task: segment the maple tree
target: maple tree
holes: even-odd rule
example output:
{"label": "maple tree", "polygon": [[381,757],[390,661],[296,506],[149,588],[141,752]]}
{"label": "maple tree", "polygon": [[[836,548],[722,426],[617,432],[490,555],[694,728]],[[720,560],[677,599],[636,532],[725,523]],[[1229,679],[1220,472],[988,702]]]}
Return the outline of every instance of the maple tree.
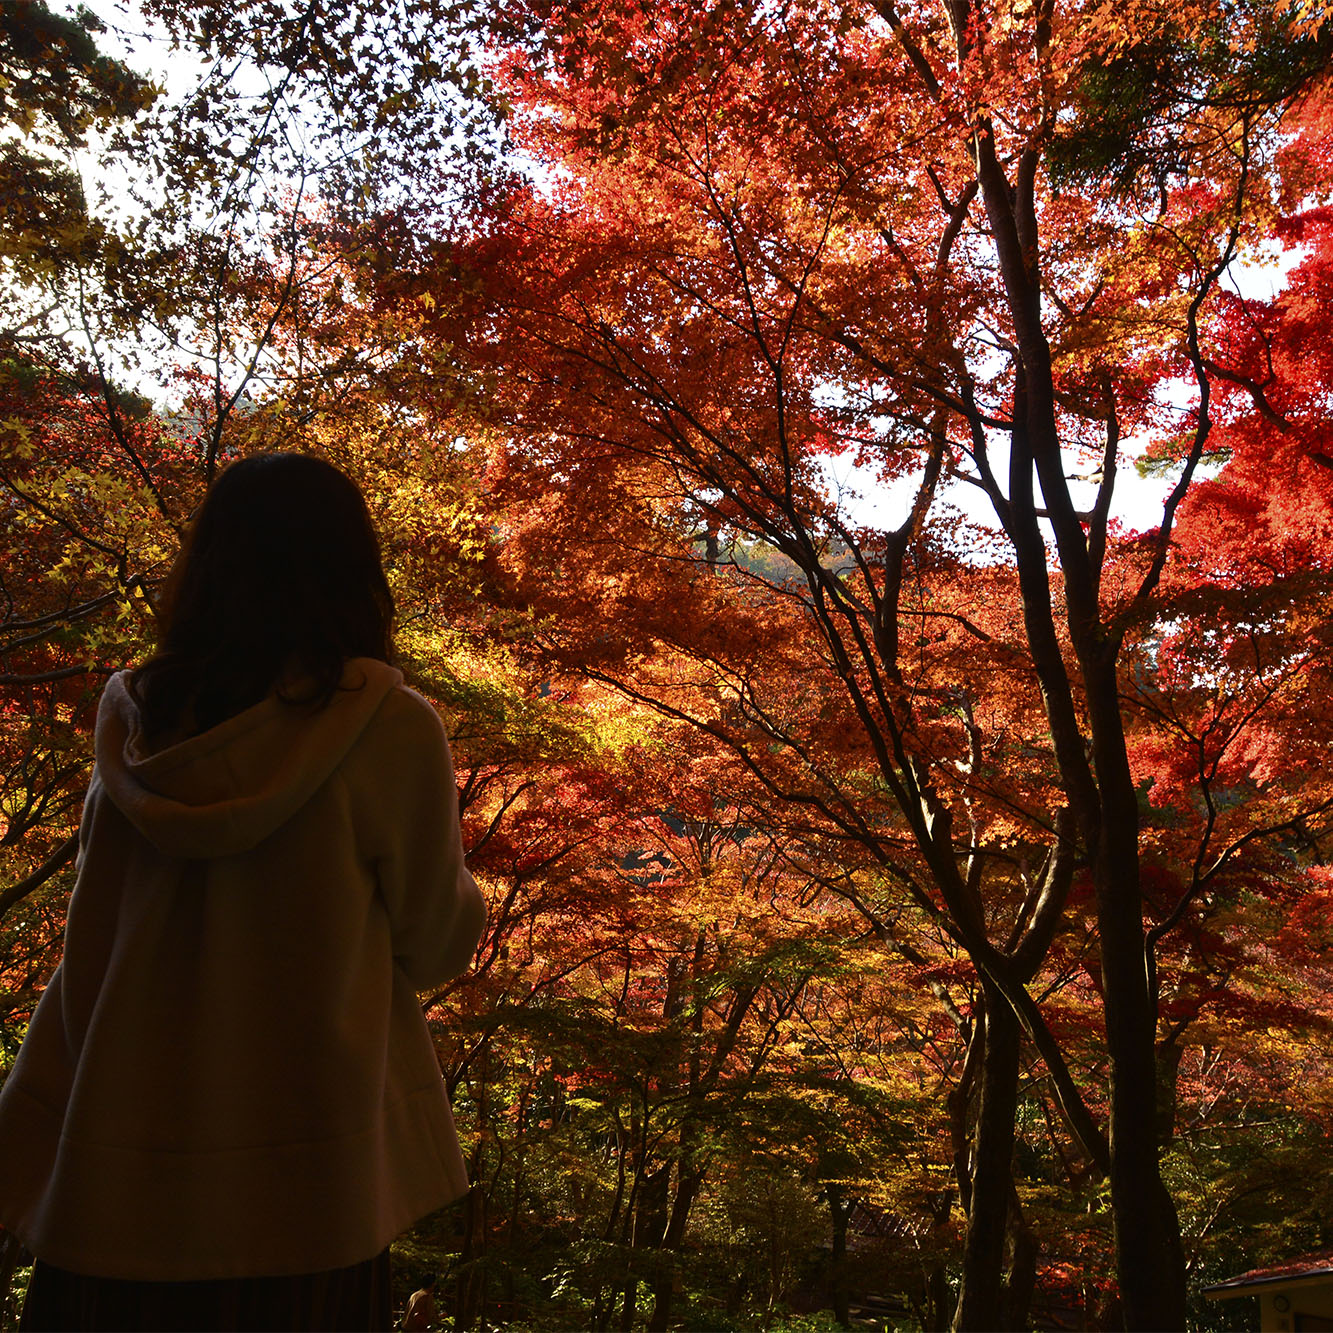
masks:
{"label": "maple tree", "polygon": [[[521,146],[554,174],[502,201],[467,260],[490,300],[473,325],[514,440],[504,462],[524,513],[506,535],[562,567],[562,593],[601,599],[603,617],[634,628],[601,662],[579,645],[581,667],[728,742],[778,798],[815,809],[887,866],[915,862],[904,878],[912,901],[944,927],[977,968],[978,1114],[964,1182],[969,1224],[959,1325],[999,1324],[1006,1234],[1021,1230],[1010,1173],[1022,1041],[1040,1052],[1079,1152],[1110,1177],[1123,1316],[1130,1327],[1178,1327],[1185,1319],[1180,1227],[1157,1163],[1159,961],[1163,940],[1203,890],[1198,876],[1156,921],[1142,890],[1140,812],[1121,692],[1135,662],[1125,641],[1172,612],[1162,589],[1175,517],[1208,447],[1214,386],[1239,383],[1211,323],[1222,278],[1243,248],[1269,236],[1283,116],[1323,75],[1325,35],[1292,36],[1263,9],[1177,13],[878,5],[858,9],[533,6],[503,27],[497,65],[518,108]],[[1030,988],[1071,919],[1070,892],[1080,863],[1091,877],[1109,1086],[1104,1134]],[[1157,432],[1175,468],[1158,527],[1133,540],[1110,521],[1116,475],[1133,432]],[[788,580],[736,570],[746,608],[721,627],[685,588],[733,536],[762,539],[796,570]],[[898,527],[868,531],[830,498],[821,459],[844,456],[915,495]],[[977,487],[995,514],[978,556],[936,519],[945,478]],[[687,703],[675,676],[645,671],[641,634],[684,650],[730,711]],[[791,715],[794,658],[843,694],[815,723]],[[651,558],[675,562],[673,605],[655,611],[634,581]],[[1247,825],[1235,845],[1295,827],[1327,807],[1308,792],[1308,804]],[[1153,389],[1184,375],[1195,393],[1184,430],[1162,430],[1171,408]],[[572,540],[595,516],[600,539],[624,552],[579,569]],[[834,772],[829,733],[859,752],[860,768]],[[1229,52],[1252,53],[1238,73]]]}
{"label": "maple tree", "polygon": [[[268,446],[317,450],[360,480],[386,538],[407,674],[451,719],[470,854],[493,904],[476,978],[428,999],[478,1184],[461,1218],[458,1326],[516,1307],[603,1328],[715,1313],[768,1320],[826,1213],[838,1316],[850,1318],[852,1227],[880,1228],[873,1284],[905,1294],[925,1327],[1025,1326],[1035,1302],[1116,1323],[1100,1178],[1109,1171],[1126,1324],[1183,1326],[1183,1276],[1273,1223],[1245,1212],[1272,1174],[1246,1154],[1262,1107],[1290,1142],[1271,1170],[1293,1180],[1327,1139],[1330,1075],[1319,1043],[1330,1019],[1324,870],[1327,527],[1328,261],[1328,36],[1311,13],[1253,8],[996,5],[508,7],[491,38],[492,74],[536,183],[505,175],[474,39],[487,15],[452,6],[230,4],[155,0],[144,9],[205,61],[194,96],[157,101],[122,65],[73,60],[80,36],[36,5],[7,10],[5,70],[24,60],[21,21],[67,34],[24,87],[51,144],[100,121],[108,160],[134,149],[154,164],[138,221],[101,214],[44,158],[19,165],[46,192],[41,224],[1,235],[14,305],[42,319],[7,334],[2,399],[5,536],[3,1030],[9,1048],[52,966],[97,683],[148,643],[153,587],[206,480],[227,457]],[[1111,519],[1116,485],[1145,439],[1167,503],[1159,526],[1136,534]],[[1227,294],[1228,265],[1272,238],[1306,251],[1273,302]],[[846,475],[899,507],[886,523],[837,494]],[[985,498],[991,518],[955,507],[960,486]]]}

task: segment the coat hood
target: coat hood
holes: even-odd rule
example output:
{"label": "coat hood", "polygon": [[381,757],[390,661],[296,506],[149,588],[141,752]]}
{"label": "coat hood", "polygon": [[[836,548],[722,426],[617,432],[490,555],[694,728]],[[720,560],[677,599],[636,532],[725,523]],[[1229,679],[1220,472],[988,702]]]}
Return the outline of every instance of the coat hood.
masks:
{"label": "coat hood", "polygon": [[375,659],[359,658],[348,661],[339,689],[327,705],[318,710],[270,697],[208,731],[154,751],[144,743],[140,714],[129,688],[129,672],[120,672],[109,680],[99,708],[95,737],[96,771],[109,797],[139,831],[166,855],[195,859],[232,855],[251,849],[290,819],[338,767],[390,691],[402,681],[401,672]]}

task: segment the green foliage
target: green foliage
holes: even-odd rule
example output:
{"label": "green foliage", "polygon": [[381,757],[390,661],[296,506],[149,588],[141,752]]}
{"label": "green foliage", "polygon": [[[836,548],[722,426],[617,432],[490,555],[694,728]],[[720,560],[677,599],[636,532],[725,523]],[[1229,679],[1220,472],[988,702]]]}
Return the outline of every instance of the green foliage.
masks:
{"label": "green foliage", "polygon": [[0,116],[29,136],[33,135],[70,146],[84,143],[93,127],[130,117],[150,103],[155,95],[152,85],[120,62],[105,55],[97,46],[97,37],[106,27],[91,11],[81,6],[74,18],[53,14],[44,0],[14,0],[0,9]]}
{"label": "green foliage", "polygon": [[[1168,181],[1185,171],[1192,147],[1183,138],[1201,127],[1211,114],[1222,112],[1238,118],[1259,116],[1296,99],[1326,72],[1333,53],[1333,34],[1325,27],[1313,33],[1297,34],[1267,5],[1241,0],[1220,16],[1164,22],[1136,39],[1109,41],[1105,52],[1094,51],[1080,68],[1073,87],[1076,112],[1054,135],[1045,156],[1052,183],[1058,190],[1109,181],[1117,192],[1165,191]],[[1181,132],[1182,118],[1192,128]]]}
{"label": "green foliage", "polygon": [[87,262],[111,241],[106,225],[91,217],[72,151],[87,146],[91,137],[131,120],[151,104],[158,92],[149,82],[98,49],[97,38],[104,26],[84,8],[73,19],[53,14],[43,0],[18,0],[0,7],[0,124],[10,127],[0,147],[0,274],[28,283],[45,279],[72,263]]}

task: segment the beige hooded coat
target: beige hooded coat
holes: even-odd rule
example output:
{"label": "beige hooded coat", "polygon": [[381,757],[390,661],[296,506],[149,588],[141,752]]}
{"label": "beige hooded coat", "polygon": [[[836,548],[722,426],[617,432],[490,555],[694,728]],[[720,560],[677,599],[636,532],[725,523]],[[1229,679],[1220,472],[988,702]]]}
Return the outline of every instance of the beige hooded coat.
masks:
{"label": "beige hooded coat", "polygon": [[416,996],[465,970],[485,924],[484,902],[463,861],[453,770],[445,734],[434,709],[383,662],[356,658],[331,702],[317,713],[270,698],[202,734],[155,752],[146,751],[125,674],[111,678],[98,711],[95,769],[83,816],[78,875],[69,913],[63,962],[40,1001],[18,1059],[0,1094],[0,1220],[37,1256],[58,1267],[97,1276],[157,1280],[284,1275],[346,1266],[372,1257],[412,1221],[466,1191],[466,1174],[434,1048]]}

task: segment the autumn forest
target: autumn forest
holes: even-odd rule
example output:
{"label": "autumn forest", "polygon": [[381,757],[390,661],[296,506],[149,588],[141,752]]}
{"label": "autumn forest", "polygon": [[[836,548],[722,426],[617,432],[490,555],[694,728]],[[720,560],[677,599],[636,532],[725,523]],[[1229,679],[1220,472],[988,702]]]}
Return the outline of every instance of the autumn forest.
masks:
{"label": "autumn forest", "polygon": [[[423,1001],[457,1117],[474,1189],[394,1247],[403,1291],[440,1272],[441,1308],[457,1330],[1256,1328],[1256,1301],[1214,1299],[1209,1285],[1333,1245],[1333,22],[1318,0],[107,0],[90,10],[11,0],[0,5],[0,1064],[7,1069],[59,954],[100,687],[152,645],[155,596],[206,483],[232,458],[272,448],[317,452],[359,480],[379,525],[396,600],[398,665],[447,720],[471,865],[491,904],[473,972]],[[26,1257],[4,1247],[0,1322],[14,1326]]]}

